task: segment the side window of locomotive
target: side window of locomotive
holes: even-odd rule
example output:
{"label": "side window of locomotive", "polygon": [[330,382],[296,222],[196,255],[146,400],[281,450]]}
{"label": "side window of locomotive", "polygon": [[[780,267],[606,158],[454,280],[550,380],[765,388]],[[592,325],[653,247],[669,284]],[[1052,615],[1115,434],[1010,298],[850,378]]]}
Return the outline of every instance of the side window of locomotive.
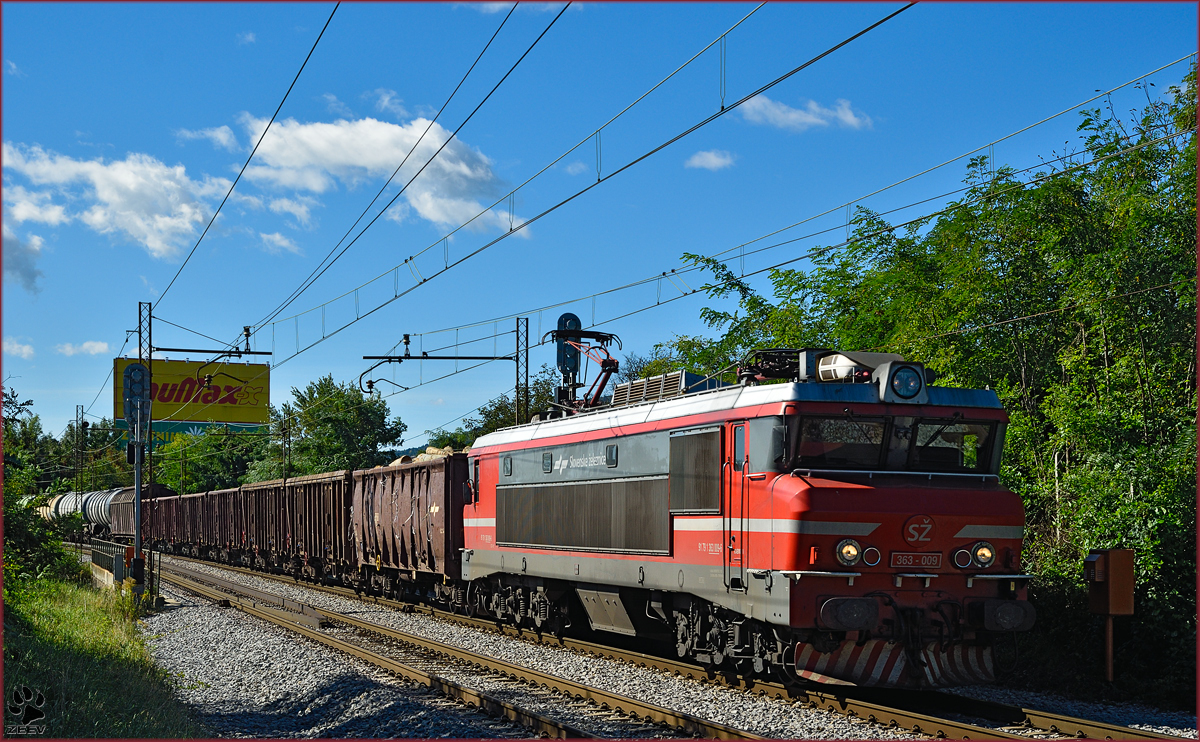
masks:
{"label": "side window of locomotive", "polygon": [[785,429],[784,418],[780,416],[752,418],[747,423],[747,450],[749,457],[749,471],[754,473],[780,471],[784,464],[785,452]]}
{"label": "side window of locomotive", "polygon": [[669,456],[669,508],[671,513],[714,513],[720,511],[720,480],[724,458],[722,450],[722,432],[720,428],[680,431],[671,434]]}
{"label": "side window of locomotive", "polygon": [[823,468],[872,469],[880,467],[884,446],[885,421],[881,418],[870,418],[847,415],[839,417],[805,417],[801,419],[797,435],[792,439],[793,453],[791,457],[793,468]]}
{"label": "side window of locomotive", "polygon": [[739,425],[734,428],[734,442],[733,467],[735,471],[742,471],[746,456],[745,425]]}
{"label": "side window of locomotive", "polygon": [[504,457],[502,466],[503,476],[512,476],[512,457]]}
{"label": "side window of locomotive", "polygon": [[618,449],[617,445],[607,445],[605,451],[605,463],[608,468],[615,468],[618,464]]}
{"label": "side window of locomotive", "polygon": [[994,444],[995,423],[963,421],[954,419],[919,419],[914,427],[910,456],[910,468],[921,471],[989,472]]}
{"label": "side window of locomotive", "polygon": [[466,493],[466,498],[468,502],[478,502],[480,498],[480,480],[479,476],[480,466],[478,459],[472,461],[472,478],[468,485],[469,488]]}
{"label": "side window of locomotive", "polygon": [[543,453],[542,462],[542,469],[544,473],[551,473],[553,470],[553,453],[547,452]]}

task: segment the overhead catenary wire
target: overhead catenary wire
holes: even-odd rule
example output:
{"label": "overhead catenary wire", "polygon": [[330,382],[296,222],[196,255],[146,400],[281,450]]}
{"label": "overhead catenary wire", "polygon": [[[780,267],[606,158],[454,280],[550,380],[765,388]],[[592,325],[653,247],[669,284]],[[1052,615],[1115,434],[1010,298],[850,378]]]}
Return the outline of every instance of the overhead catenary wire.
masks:
{"label": "overhead catenary wire", "polygon": [[711,115],[583,188],[516,226],[510,231],[499,236],[427,277],[418,280],[416,284],[388,299],[366,312],[356,313],[356,318],[337,328],[292,354],[274,363],[277,367],[312,348],[392,303],[421,285],[447,272],[557,210],[601,184],[613,178],[690,134],[736,109],[747,101],[768,90],[914,6],[916,2],[912,2],[893,12],[731,104],[724,109]]}
{"label": "overhead catenary wire", "polygon": [[157,303],[160,305],[194,254],[232,193],[283,106],[324,34],[337,10],[340,6],[340,0],[338,0],[304,60],[267,125],[259,137],[250,154],[216,210],[200,236],[167,286],[159,296]]}
{"label": "overhead catenary wire", "polygon": [[[748,241],[732,247],[724,251],[709,256],[714,258],[727,253],[735,251],[788,230],[812,221],[821,217],[842,209],[847,208],[866,199],[879,194],[908,182],[916,178],[939,169],[971,155],[994,146],[994,145],[1002,142],[1068,113],[1076,110],[1081,106],[1085,105],[1114,92],[1129,86],[1154,74],[1193,57],[1194,54],[1182,57],[1132,79],[1128,81],[1115,86],[1099,94],[1086,99],[1074,105],[1063,109],[1034,123],[1021,128],[1016,131],[975,148],[956,157],[950,159],[888,185],[839,205],[833,207],[814,215],[772,231]],[[280,322],[292,320],[330,304],[351,294],[377,281],[391,273],[401,266],[397,266],[389,270],[351,290],[331,299],[323,304],[295,315],[288,317]],[[671,73],[673,75],[689,63],[714,44],[749,17],[749,14],[715,40],[695,55],[690,60],[679,67],[675,72]],[[455,229],[445,237],[441,238],[435,243],[416,254],[418,256],[435,246],[442,243],[442,241],[459,230]],[[570,153],[574,148],[565,153],[541,171],[537,173],[524,183],[527,183],[541,173]],[[669,76],[637,100],[627,106],[622,113],[630,108],[664,82],[671,77]],[[523,186],[519,186],[504,197],[497,200],[489,209],[510,196]],[[465,226],[478,217],[487,212],[486,208],[462,226]],[[400,297],[412,290],[415,286],[401,293],[397,293],[393,300]],[[509,319],[523,313],[516,313],[499,319]],[[594,132],[579,143],[581,144],[591,138],[596,133]],[[564,302],[545,308],[552,308],[568,302]],[[389,300],[379,307],[385,306],[393,301]],[[495,318],[481,323],[479,324],[495,321]],[[829,230],[824,230],[809,236],[822,233]],[[607,123],[610,123],[618,117],[614,117]],[[754,10],[756,10],[762,5],[758,5]],[[649,280],[656,280],[652,276]],[[411,256],[408,261],[412,260]]]}
{"label": "overhead catenary wire", "polygon": [[[1029,185],[1065,175],[1083,168],[1093,166],[1116,157],[1186,134],[1192,133],[1191,129],[1172,133],[1165,136],[1139,143],[1108,154],[1104,156],[1035,178],[1027,182],[1018,183],[995,192],[984,192],[977,198],[951,205],[943,209],[894,225],[890,225],[870,233],[857,235],[851,240],[816,249],[805,254],[750,273],[739,276],[737,280],[780,268],[784,266],[848,244],[852,242],[867,239],[900,229],[911,224],[916,224],[958,208],[1002,195],[1011,191],[1027,187]],[[639,308],[621,315],[598,322],[591,326],[598,326],[625,318],[697,293],[717,287],[727,282],[706,285],[655,304]],[[491,362],[483,362],[421,383],[409,388],[417,388],[484,365]],[[1061,161],[1076,157],[1076,154],[1069,154],[1048,162]],[[466,343],[457,343],[426,351],[431,352],[457,346]],[[1044,162],[1020,172],[1026,172],[1037,167],[1042,167],[1050,163]],[[399,390],[382,396],[391,397],[407,390]],[[494,336],[485,336],[468,342],[477,342],[484,339],[489,339]],[[471,326],[491,323],[496,320],[488,320]],[[770,246],[752,252],[760,252],[775,247]],[[314,407],[323,402],[324,398],[313,405]],[[540,347],[543,343],[539,342],[532,347]],[[941,196],[923,200],[924,203]],[[968,187],[950,193],[965,191]],[[420,360],[420,356],[414,356],[413,360]],[[790,240],[779,244],[785,244],[796,240]],[[689,270],[700,269],[699,265]],[[912,205],[898,208],[908,208]]]}
{"label": "overhead catenary wire", "polygon": [[211,340],[225,347],[233,347],[237,343],[227,343],[218,339],[192,329],[167,320],[154,314],[153,320],[169,325],[206,339]]}
{"label": "overhead catenary wire", "polygon": [[[652,283],[662,277],[679,276],[683,274],[704,270],[706,266],[692,262],[687,266],[656,274],[608,289],[503,316],[490,318],[467,324],[443,328],[423,333],[410,333],[413,338],[469,329],[512,319],[517,316],[527,316]],[[803,240],[840,230],[845,225],[837,225],[741,253],[739,259],[782,247]],[[953,190],[905,204],[882,212],[877,212],[879,216],[885,216],[971,190],[972,186],[968,185]],[[1037,164],[1011,173],[1017,175],[1030,172],[1046,166],[1068,161],[1076,157],[1080,153],[1072,153],[1049,160],[1044,160]],[[824,251],[846,245],[848,241],[817,249],[802,256],[798,259],[814,257]],[[685,291],[677,288],[681,295],[665,300],[660,300],[648,308],[696,293],[696,291]],[[735,247],[711,254],[709,258],[714,260],[739,248]],[[492,334],[466,342],[461,345],[492,338]],[[761,237],[741,244],[741,247],[761,241]],[[1166,138],[1178,136],[1191,131],[1178,131]],[[1127,140],[1135,136],[1131,134],[1120,139]],[[784,230],[777,230],[765,236],[777,234]],[[393,345],[389,353],[396,349],[398,343]],[[1102,147],[1097,148],[1083,151],[1094,152]],[[942,213],[937,212],[922,219]]]}
{"label": "overhead catenary wire", "polygon": [[[762,2],[735,23],[720,36],[700,50],[669,74],[599,127],[517,186],[459,226],[404,261],[403,265],[424,254],[438,245],[447,245],[450,237],[465,228],[504,201],[511,200],[518,191],[548,170],[592,138],[598,136],[601,130],[615,121],[672,78],[720,40],[739,26],[767,3]],[[256,331],[272,320],[299,295],[294,291],[292,296],[279,307],[254,326]],[[367,283],[375,281],[400,267],[396,266]],[[289,317],[280,321],[286,321],[293,318]],[[343,294],[333,301],[347,295]]]}
{"label": "overhead catenary wire", "polygon": [[[670,303],[756,275],[779,269],[790,264],[813,257],[817,254],[856,242],[869,239],[913,225],[925,222],[932,218],[980,201],[991,199],[1036,183],[1060,177],[1083,168],[1093,166],[1134,151],[1183,135],[1195,133],[1191,128],[1131,146],[1096,159],[1035,178],[1026,183],[1021,183],[993,192],[986,192],[975,199],[950,205],[944,208],[907,221],[861,234],[843,242],[815,249],[804,254],[743,275],[705,285],[671,298],[666,301],[641,307],[617,316],[598,321],[587,327],[592,328],[602,326]],[[492,362],[487,361],[470,368],[475,368]],[[545,343],[539,342],[529,347],[539,347]],[[402,389],[386,396],[402,393]]]}
{"label": "overhead catenary wire", "polygon": [[[324,272],[325,261],[329,259],[366,215],[371,208],[388,187],[399,172],[415,152],[418,147],[449,105],[459,90],[466,81],[486,52],[515,11],[519,3],[514,3],[497,28],[456,86],[430,121],[413,146],[405,155],[401,162],[395,169],[384,184],[367,205],[358,217],[325,257],[305,280],[277,307],[265,318],[256,323],[256,326],[264,324],[275,317],[303,293],[320,275],[318,271]],[[432,161],[437,155],[436,152],[428,161]],[[403,187],[407,188],[411,181]],[[470,116],[466,118],[469,120]],[[462,123],[465,125],[466,121]],[[386,211],[387,207],[383,210]]]}
{"label": "overhead catenary wire", "polygon": [[[1079,165],[1072,167],[1060,172],[1050,174],[1047,178],[1060,176],[1083,167],[1094,165],[1098,163],[1140,148],[1163,141],[1182,134],[1191,133],[1191,129],[1185,132],[1179,132],[1147,142],[1140,143],[1131,147],[1126,148],[1102,158],[1086,163],[1082,163]],[[904,226],[904,224],[900,224],[889,227],[880,231],[883,232],[893,230]],[[794,260],[786,261],[785,262],[764,270],[769,270],[772,268],[776,268],[787,263],[794,262],[805,257],[803,256]],[[944,212],[944,209],[943,212],[936,212],[933,214],[925,216],[913,221],[923,220]],[[1130,293],[1140,293],[1157,288],[1161,288],[1161,286],[1156,287],[1152,287],[1149,289],[1140,290]],[[431,383],[445,377],[439,377],[439,379],[431,379],[429,383]],[[1027,184],[1019,184],[1013,188],[1023,187]],[[958,204],[950,208],[956,208],[964,204]],[[856,239],[863,239],[869,236],[860,236]],[[616,318],[603,321],[608,322],[615,321]],[[972,331],[972,328],[967,328],[961,331]],[[1044,179],[1044,178],[1032,180],[1031,183]],[[395,392],[387,395],[389,397],[400,392]],[[1009,321],[1015,321],[1023,318],[1017,318]],[[1051,312],[1056,311],[1063,311],[1061,310],[1051,310]],[[757,271],[754,273],[760,273],[763,271]],[[453,374],[447,374],[447,376],[455,375]],[[652,307],[648,307],[644,309],[654,308]],[[1165,284],[1169,286],[1174,284]],[[462,369],[465,371],[471,369]],[[1120,298],[1118,297],[1109,297],[1112,298]],[[976,329],[984,329],[982,328],[973,328]],[[993,196],[997,194],[989,194]],[[695,290],[691,293],[695,294]],[[621,316],[629,316],[628,314]],[[636,310],[638,311],[645,311],[644,310]],[[631,315],[637,312],[632,312]],[[830,246],[831,248],[837,246]],[[1070,308],[1063,308],[1063,310]],[[707,288],[706,286],[701,288]],[[488,321],[490,324],[491,320]]]}

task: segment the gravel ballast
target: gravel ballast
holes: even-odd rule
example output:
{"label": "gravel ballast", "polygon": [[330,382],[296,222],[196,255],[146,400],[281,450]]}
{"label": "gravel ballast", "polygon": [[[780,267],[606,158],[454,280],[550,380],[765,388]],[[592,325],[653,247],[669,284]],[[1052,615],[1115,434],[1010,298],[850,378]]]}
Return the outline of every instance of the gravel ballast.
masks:
{"label": "gravel ballast", "polygon": [[[330,611],[353,613],[356,617],[531,668],[549,670],[563,677],[770,737],[816,739],[914,739],[913,735],[821,710],[809,709],[789,702],[755,696],[750,693],[670,675],[657,670],[635,667],[623,662],[582,655],[561,647],[534,644],[493,632],[452,624],[421,613],[408,613],[315,590],[301,583],[292,584],[226,570],[210,565],[186,561],[181,566],[205,572]],[[989,686],[973,686],[955,690],[959,693],[1044,711],[1126,725],[1178,736],[1197,737],[1194,716],[1129,704],[1078,703],[1051,694],[1015,691]]]}
{"label": "gravel ballast", "polygon": [[500,634],[451,624],[423,614],[407,613],[314,590],[300,584],[293,585],[192,562],[180,565],[286,597],[326,610],[350,613],[363,619],[527,667],[553,671],[556,675],[765,736],[798,739],[920,739],[913,735],[822,710],[817,710],[720,686],[702,683],[617,661],[581,655],[564,648],[533,644]]}
{"label": "gravel ballast", "polygon": [[1127,703],[1110,704],[1075,700],[1049,693],[1019,690],[990,686],[966,686],[947,690],[971,698],[999,702],[1040,711],[1113,724],[1118,724],[1156,733],[1184,737],[1197,738],[1197,715],[1162,710],[1137,704]]}
{"label": "gravel ballast", "polygon": [[525,729],[454,702],[420,685],[395,677],[355,658],[323,648],[292,633],[233,609],[223,608],[170,586],[163,586],[163,594],[181,605],[147,617],[141,626],[154,661],[173,676],[180,699],[191,708],[197,721],[218,737],[358,737],[475,738],[528,737]]}

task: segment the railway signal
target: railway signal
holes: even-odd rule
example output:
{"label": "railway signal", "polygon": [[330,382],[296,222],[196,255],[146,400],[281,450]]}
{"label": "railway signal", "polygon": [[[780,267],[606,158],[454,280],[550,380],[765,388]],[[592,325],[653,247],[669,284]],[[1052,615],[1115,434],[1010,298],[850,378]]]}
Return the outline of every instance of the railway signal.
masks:
{"label": "railway signal", "polygon": [[144,561],[141,551],[140,497],[142,484],[142,465],[145,432],[151,416],[151,399],[150,372],[147,366],[140,363],[133,363],[126,367],[123,377],[125,417],[129,427],[134,469],[134,557],[130,576],[135,580],[135,593],[140,595],[144,587]]}

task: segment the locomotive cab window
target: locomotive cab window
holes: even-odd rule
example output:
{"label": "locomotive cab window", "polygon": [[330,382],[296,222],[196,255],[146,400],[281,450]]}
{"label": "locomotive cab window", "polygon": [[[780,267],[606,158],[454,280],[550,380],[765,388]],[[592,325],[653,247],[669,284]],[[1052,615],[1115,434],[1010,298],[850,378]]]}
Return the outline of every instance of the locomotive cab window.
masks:
{"label": "locomotive cab window", "polygon": [[512,476],[512,457],[504,457],[502,466],[503,476]]}
{"label": "locomotive cab window", "polygon": [[618,463],[618,449],[617,445],[607,445],[605,452],[605,460],[607,468],[615,468]]}
{"label": "locomotive cab window", "polygon": [[847,415],[838,417],[794,417],[789,420],[790,468],[810,468],[873,469],[880,467],[884,447],[885,419]]}
{"label": "locomotive cab window", "polygon": [[742,471],[745,463],[746,452],[745,425],[739,425],[734,428],[733,457],[733,467],[735,471]]}
{"label": "locomotive cab window", "polygon": [[542,469],[544,473],[551,473],[553,470],[553,453],[547,452],[543,453],[542,462]]}
{"label": "locomotive cab window", "polygon": [[992,472],[991,460],[995,441],[994,435],[995,423],[980,421],[966,421],[959,418],[941,419],[922,418],[917,420],[913,428],[909,453],[909,468],[920,471],[973,472]]}

